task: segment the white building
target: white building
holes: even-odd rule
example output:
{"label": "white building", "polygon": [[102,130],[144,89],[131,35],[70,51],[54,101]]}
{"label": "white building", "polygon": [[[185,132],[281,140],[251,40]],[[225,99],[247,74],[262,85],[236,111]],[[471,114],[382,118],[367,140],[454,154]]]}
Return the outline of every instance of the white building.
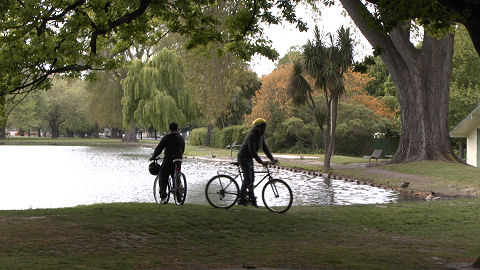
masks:
{"label": "white building", "polygon": [[480,167],[480,104],[475,109],[454,128],[450,133],[450,137],[455,138],[466,138],[467,142],[466,149],[466,160],[467,164],[477,167]]}

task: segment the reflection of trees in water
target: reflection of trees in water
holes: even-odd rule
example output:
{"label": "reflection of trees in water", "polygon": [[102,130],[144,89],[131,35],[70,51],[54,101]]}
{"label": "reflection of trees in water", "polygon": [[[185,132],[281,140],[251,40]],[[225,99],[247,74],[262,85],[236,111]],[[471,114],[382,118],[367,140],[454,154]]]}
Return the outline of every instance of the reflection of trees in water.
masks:
{"label": "reflection of trees in water", "polygon": [[330,177],[325,177],[323,182],[325,183],[325,195],[326,193],[325,200],[326,198],[326,203],[329,204],[333,205],[334,203],[334,190],[332,185],[332,181]]}

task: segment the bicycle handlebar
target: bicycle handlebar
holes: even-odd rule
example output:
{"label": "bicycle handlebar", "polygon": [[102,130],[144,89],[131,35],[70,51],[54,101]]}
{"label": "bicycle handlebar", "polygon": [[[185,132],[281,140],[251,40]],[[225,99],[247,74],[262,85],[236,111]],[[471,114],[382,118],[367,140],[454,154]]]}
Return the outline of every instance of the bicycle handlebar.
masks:
{"label": "bicycle handlebar", "polygon": [[274,160],[276,161],[269,161],[265,162],[266,163],[262,165],[265,167],[266,167],[270,165],[275,165],[279,163],[278,160]]}
{"label": "bicycle handlebar", "polygon": [[[165,157],[158,156],[155,158],[149,160],[156,161],[161,160],[165,158]],[[180,159],[176,159],[172,160],[174,163],[177,162],[182,162],[183,160],[181,157]]]}

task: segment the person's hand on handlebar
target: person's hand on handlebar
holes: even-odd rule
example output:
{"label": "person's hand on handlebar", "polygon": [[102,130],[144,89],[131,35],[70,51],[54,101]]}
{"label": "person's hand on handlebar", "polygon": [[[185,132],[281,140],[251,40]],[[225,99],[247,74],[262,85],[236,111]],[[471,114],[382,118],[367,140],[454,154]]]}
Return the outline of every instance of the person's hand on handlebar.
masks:
{"label": "person's hand on handlebar", "polygon": [[263,160],[262,165],[266,167],[266,166],[270,165],[274,165],[278,163],[278,161],[279,160],[275,159],[271,161],[264,161]]}

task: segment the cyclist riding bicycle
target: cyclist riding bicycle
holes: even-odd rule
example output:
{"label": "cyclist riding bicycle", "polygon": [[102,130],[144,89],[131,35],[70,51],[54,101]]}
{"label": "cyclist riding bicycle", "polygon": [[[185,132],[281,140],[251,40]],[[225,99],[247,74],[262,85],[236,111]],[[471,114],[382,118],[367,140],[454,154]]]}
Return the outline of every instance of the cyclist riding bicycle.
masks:
{"label": "cyclist riding bicycle", "polygon": [[[257,207],[256,198],[253,191],[254,177],[254,171],[253,158],[259,163],[265,166],[269,163],[262,160],[258,154],[258,150],[261,148],[268,158],[274,163],[278,162],[272,155],[264,140],[264,135],[266,128],[266,120],[262,118],[258,118],[252,122],[253,127],[244,140],[241,146],[237,156],[238,161],[244,176],[244,181],[243,181],[239,196],[240,198],[238,204],[244,205],[251,204]],[[248,188],[248,194],[246,193]]]}
{"label": "cyclist riding bicycle", "polygon": [[160,175],[160,192],[161,204],[167,204],[167,196],[166,189],[168,182],[168,177],[174,175],[175,167],[173,160],[178,159],[182,159],[185,148],[185,142],[183,136],[181,136],[179,132],[178,123],[172,122],[169,126],[170,132],[162,138],[159,143],[155,149],[153,154],[150,160],[154,159],[161,154],[164,149],[164,158],[161,166]]}

